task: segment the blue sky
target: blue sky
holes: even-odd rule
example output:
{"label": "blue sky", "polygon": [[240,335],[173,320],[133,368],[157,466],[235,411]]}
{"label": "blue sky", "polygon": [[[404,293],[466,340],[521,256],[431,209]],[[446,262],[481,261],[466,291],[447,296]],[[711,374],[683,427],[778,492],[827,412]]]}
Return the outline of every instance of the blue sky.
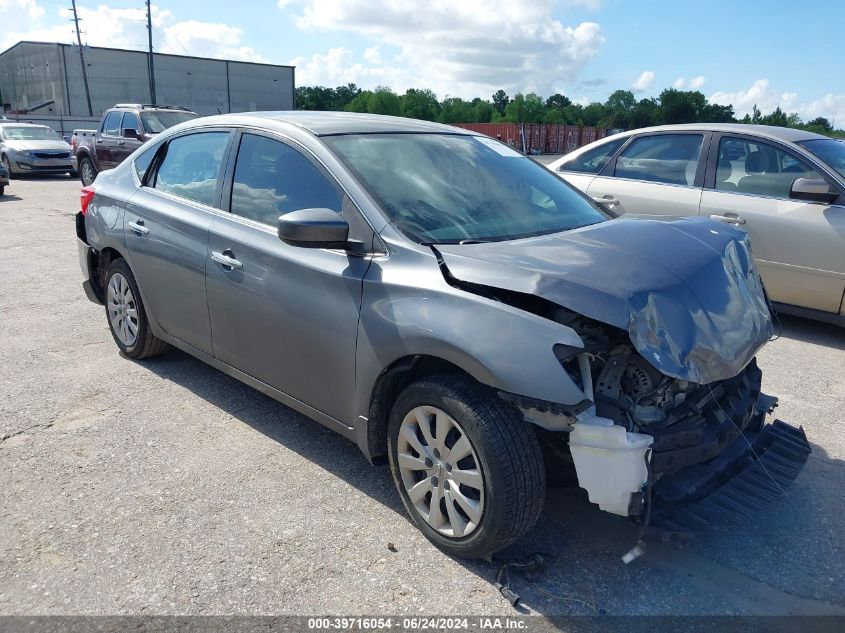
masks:
{"label": "blue sky", "polygon": [[[154,40],[157,50],[297,65],[297,84],[335,85],[352,81],[363,87],[389,85],[401,92],[410,87],[431,87],[439,96],[486,97],[500,87],[511,93],[534,91],[544,96],[560,91],[578,102],[602,101],[616,88],[635,89],[638,97],[654,96],[669,86],[698,89],[715,102],[733,104],[740,115],[757,103],[765,113],[778,106],[807,118],[823,115],[845,123],[845,57],[835,31],[845,22],[845,2],[810,0],[798,3],[783,0],[684,2],[661,0],[403,0],[274,0],[241,2],[159,1],[154,3]],[[0,0],[0,48],[22,39],[71,41],[72,30],[68,17],[69,0]],[[139,48],[147,42],[142,0],[78,1],[87,44]]]}

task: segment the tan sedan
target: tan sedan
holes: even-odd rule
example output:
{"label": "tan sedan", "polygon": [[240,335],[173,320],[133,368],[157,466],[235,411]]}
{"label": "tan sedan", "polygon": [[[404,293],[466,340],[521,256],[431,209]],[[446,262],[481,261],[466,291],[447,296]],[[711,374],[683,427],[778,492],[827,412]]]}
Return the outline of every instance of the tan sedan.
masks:
{"label": "tan sedan", "polygon": [[845,325],[845,143],[801,130],[765,126],[734,124],[690,124],[643,128],[608,137],[577,150],[550,164],[549,168],[617,214],[656,217],[705,216],[744,228],[750,236],[754,255],[772,301],[782,311]]}

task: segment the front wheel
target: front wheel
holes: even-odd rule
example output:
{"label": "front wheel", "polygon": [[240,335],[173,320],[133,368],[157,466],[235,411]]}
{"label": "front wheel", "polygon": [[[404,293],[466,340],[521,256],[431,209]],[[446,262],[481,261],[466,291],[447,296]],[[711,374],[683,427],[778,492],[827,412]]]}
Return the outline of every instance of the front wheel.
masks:
{"label": "front wheel", "polygon": [[168,347],[167,343],[157,338],[151,331],[137,284],[129,267],[123,259],[116,259],[111,264],[107,272],[105,284],[106,291],[105,306],[108,324],[112,335],[119,348],[128,356],[135,359],[142,359],[163,353]]}
{"label": "front wheel", "polygon": [[4,165],[9,175],[9,178],[12,179],[16,177],[16,176],[12,171],[10,162],[7,156],[4,155],[0,160]]}
{"label": "front wheel", "polygon": [[491,389],[462,376],[444,375],[413,383],[402,392],[394,405],[389,423],[388,449],[391,472],[404,504],[413,521],[428,539],[445,552],[463,558],[480,558],[491,554],[515,542],[535,524],[542,510],[545,493],[545,476],[540,446],[533,431],[517,412],[500,400]]}

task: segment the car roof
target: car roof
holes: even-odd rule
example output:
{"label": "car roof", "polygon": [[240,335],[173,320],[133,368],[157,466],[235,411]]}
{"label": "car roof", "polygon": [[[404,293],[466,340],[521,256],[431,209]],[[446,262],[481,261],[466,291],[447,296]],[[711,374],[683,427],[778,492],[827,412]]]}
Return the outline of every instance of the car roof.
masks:
{"label": "car roof", "polygon": [[826,139],[826,136],[799,129],[754,124],[728,123],[691,123],[687,124],[680,124],[656,126],[632,130],[622,133],[626,135],[654,132],[679,131],[707,131],[740,133],[789,142],[793,142],[817,139]]}
{"label": "car roof", "polygon": [[37,128],[44,128],[53,129],[48,126],[41,124],[35,124],[22,122],[10,121],[4,121],[0,120],[0,126],[28,127]]}
{"label": "car roof", "polygon": [[271,122],[296,126],[317,136],[362,133],[439,133],[472,135],[476,133],[463,129],[427,121],[382,115],[346,112],[298,111],[269,111],[265,112],[249,112],[219,115],[193,121],[203,121],[221,125],[231,124],[252,125],[263,127],[273,127]]}

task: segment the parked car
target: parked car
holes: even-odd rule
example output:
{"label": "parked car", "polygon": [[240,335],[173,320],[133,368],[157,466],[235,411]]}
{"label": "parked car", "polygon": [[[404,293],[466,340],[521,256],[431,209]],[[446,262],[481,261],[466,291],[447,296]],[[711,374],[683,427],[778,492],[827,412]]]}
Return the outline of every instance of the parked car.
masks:
{"label": "parked car", "polygon": [[777,400],[763,393],[755,355],[773,334],[769,307],[743,232],[705,218],[667,222],[612,219],[601,207],[532,160],[494,140],[444,125],[398,118],[345,113],[289,112],[213,116],[171,128],[83,190],[76,230],[86,295],[105,306],[106,321],[118,348],[130,359],[145,359],[175,346],[346,436],[372,461],[387,457],[397,489],[412,520],[432,543],[459,557],[483,557],[515,541],[537,521],[544,501],[546,473],[570,472],[601,509],[667,530],[698,529],[703,523],[739,519],[775,496],[796,477],[811,450],[802,431],[782,422],[765,423]]}
{"label": "parked car", "polygon": [[68,173],[75,178],[76,172],[71,163],[71,147],[57,133],[47,126],[43,125],[2,121],[0,125],[0,162],[3,162],[11,177],[22,174]]}
{"label": "parked car", "polygon": [[74,165],[78,170],[83,185],[91,185],[99,172],[114,168],[124,160],[145,142],[161,132],[177,124],[196,118],[197,114],[183,107],[163,105],[119,104],[105,112],[97,129],[91,134],[74,135],[78,142],[74,146],[73,157]]}
{"label": "parked car", "polygon": [[739,124],[688,124],[639,129],[610,137],[586,146],[550,164],[549,168],[620,215],[632,214],[655,218],[686,216],[704,216],[743,228],[751,238],[755,258],[767,291],[779,310],[845,325],[845,145],[827,137],[795,129]]}
{"label": "parked car", "polygon": [[10,175],[7,167],[4,162],[0,162],[0,195],[4,195],[5,191],[5,187],[10,184]]}

